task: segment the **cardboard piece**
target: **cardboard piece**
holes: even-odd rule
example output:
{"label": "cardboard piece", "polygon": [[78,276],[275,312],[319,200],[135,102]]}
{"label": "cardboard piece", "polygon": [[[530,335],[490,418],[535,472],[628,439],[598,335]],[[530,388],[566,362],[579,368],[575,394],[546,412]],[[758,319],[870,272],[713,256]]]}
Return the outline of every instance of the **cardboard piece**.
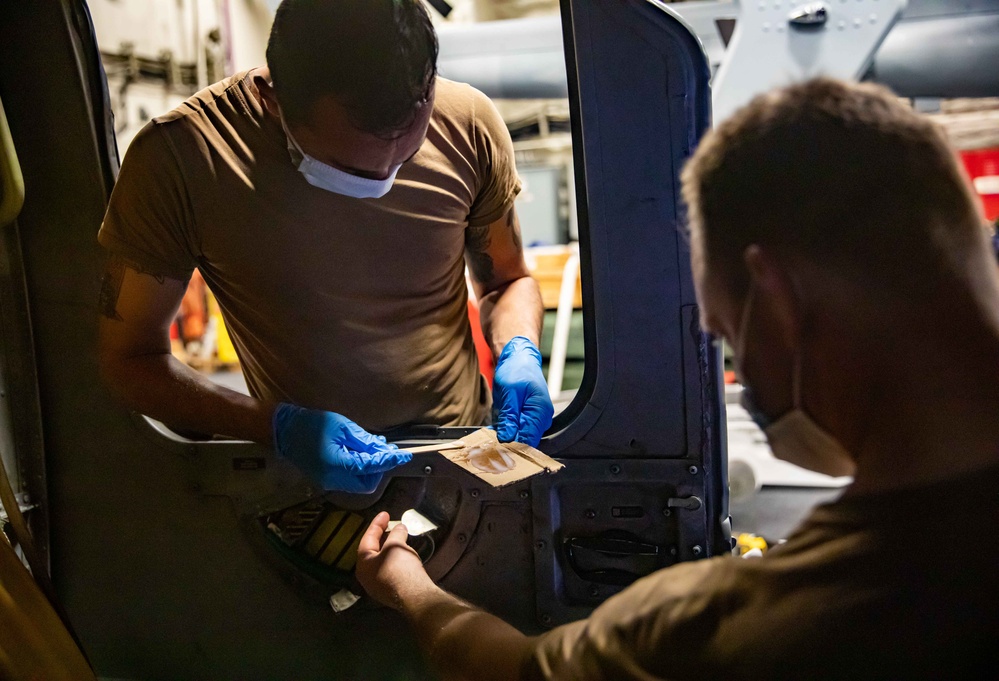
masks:
{"label": "cardboard piece", "polygon": [[456,441],[436,447],[440,454],[452,462],[494,487],[501,488],[541,473],[553,473],[563,469],[563,465],[536,449],[521,443],[499,443],[495,430],[483,428]]}

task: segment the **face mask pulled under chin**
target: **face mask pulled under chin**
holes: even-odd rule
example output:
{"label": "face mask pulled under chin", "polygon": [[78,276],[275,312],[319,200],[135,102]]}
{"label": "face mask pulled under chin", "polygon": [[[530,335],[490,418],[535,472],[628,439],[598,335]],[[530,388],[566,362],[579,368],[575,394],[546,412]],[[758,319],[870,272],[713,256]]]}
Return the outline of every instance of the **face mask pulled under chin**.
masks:
{"label": "face mask pulled under chin", "polygon": [[[741,399],[743,406],[757,425],[763,430],[775,457],[806,469],[836,477],[853,475],[856,466],[849,454],[835,438],[815,422],[802,408],[801,393],[801,354],[799,350],[794,361],[792,393],[793,397],[793,408],[777,419],[771,419],[758,408],[753,397],[755,391],[746,383],[742,371],[737,371],[744,387]],[[748,295],[741,325],[737,357],[744,357],[746,332],[753,290]]]}
{"label": "face mask pulled under chin", "polygon": [[282,126],[287,137],[289,153],[298,170],[311,186],[334,193],[354,198],[381,198],[390,191],[401,164],[392,167],[389,176],[382,180],[377,180],[356,176],[328,165],[305,153],[293,137],[282,119]]}

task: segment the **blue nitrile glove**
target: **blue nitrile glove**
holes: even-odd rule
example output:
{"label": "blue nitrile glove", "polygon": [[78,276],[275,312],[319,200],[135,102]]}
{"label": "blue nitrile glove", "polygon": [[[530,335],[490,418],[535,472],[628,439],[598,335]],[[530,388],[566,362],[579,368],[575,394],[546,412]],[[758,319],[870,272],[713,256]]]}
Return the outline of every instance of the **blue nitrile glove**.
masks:
{"label": "blue nitrile glove", "polygon": [[387,443],[384,437],[372,435],[344,416],[331,412],[307,409],[282,402],[276,409],[273,418],[274,443],[277,454],[289,460],[326,490],[359,493],[371,493],[378,487],[383,473],[411,460],[412,454],[399,450],[397,446]]}
{"label": "blue nitrile glove", "polygon": [[547,429],[551,426],[554,410],[542,369],[541,353],[531,340],[517,335],[506,344],[496,363],[493,386],[494,404],[497,415],[495,426],[498,438],[502,442],[516,441],[536,447]]}

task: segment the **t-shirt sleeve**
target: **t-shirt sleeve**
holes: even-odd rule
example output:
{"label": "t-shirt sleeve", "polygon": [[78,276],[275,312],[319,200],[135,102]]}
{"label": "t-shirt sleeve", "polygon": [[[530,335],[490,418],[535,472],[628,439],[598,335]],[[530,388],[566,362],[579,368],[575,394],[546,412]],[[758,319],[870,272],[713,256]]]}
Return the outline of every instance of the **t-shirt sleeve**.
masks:
{"label": "t-shirt sleeve", "polygon": [[479,91],[474,90],[474,137],[480,182],[477,194],[469,212],[468,226],[477,227],[487,225],[497,221],[508,213],[521,189],[521,182],[517,174],[512,140],[505,123],[492,101]]}
{"label": "t-shirt sleeve", "polygon": [[699,677],[714,666],[713,636],[725,614],[734,557],[724,556],[715,559],[686,563],[659,571],[637,582],[596,609],[588,619],[561,626],[537,638],[533,654],[521,675],[528,681],[646,680],[650,678]]}
{"label": "t-shirt sleeve", "polygon": [[187,281],[197,264],[197,243],[189,195],[175,151],[164,130],[157,123],[149,123],[135,137],[127,151],[98,235],[98,241],[109,251],[144,273]]}

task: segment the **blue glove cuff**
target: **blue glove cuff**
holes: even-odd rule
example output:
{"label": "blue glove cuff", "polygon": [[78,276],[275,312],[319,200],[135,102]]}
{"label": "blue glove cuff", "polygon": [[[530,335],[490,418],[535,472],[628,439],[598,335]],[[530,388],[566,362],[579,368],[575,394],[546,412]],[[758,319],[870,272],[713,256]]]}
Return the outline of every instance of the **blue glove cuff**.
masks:
{"label": "blue glove cuff", "polygon": [[299,412],[304,411],[303,408],[287,403],[280,403],[275,409],[272,418],[272,435],[275,452],[280,456],[285,457],[286,455],[281,449],[282,440],[281,436],[287,423],[295,417]]}
{"label": "blue glove cuff", "polygon": [[522,336],[515,336],[506,344],[497,360],[497,366],[514,354],[522,351],[527,353],[537,361],[539,368],[542,366],[542,356],[540,351],[534,343],[526,337]]}

